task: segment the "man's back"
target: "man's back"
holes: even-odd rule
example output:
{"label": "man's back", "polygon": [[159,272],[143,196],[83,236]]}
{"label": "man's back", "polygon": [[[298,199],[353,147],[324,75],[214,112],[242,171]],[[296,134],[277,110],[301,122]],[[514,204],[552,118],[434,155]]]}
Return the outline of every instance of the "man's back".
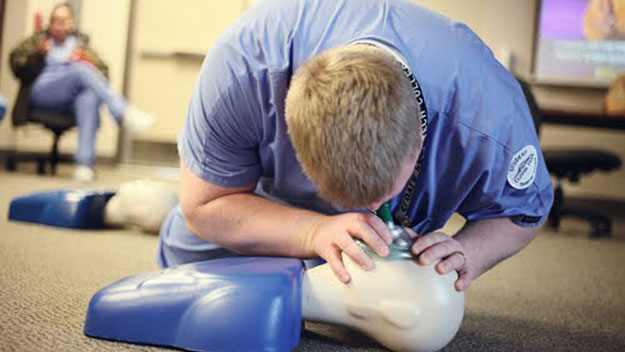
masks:
{"label": "man's back", "polygon": [[[260,3],[248,11],[222,34],[208,54],[202,70],[199,88],[193,97],[186,123],[179,140],[182,159],[196,175],[218,185],[232,187],[259,181],[263,193],[293,205],[329,213],[342,212],[316,196],[319,190],[306,177],[295,157],[284,119],[284,102],[292,75],[303,63],[325,50],[368,39],[394,49],[404,57],[422,89],[429,116],[429,137],[425,139],[424,175],[416,186],[420,192],[414,197],[412,215],[419,232],[441,227],[454,211],[464,212],[466,216],[487,207],[492,194],[500,193],[505,183],[505,171],[498,172],[496,181],[479,180],[494,167],[504,170],[511,156],[528,143],[538,145],[531,123],[531,118],[518,85],[477,36],[465,26],[406,1],[347,0],[333,1],[309,0],[271,0]],[[495,187],[472,195],[472,187],[478,182],[497,183]],[[542,172],[539,188],[544,192],[551,192],[546,170]],[[438,180],[445,180],[446,197],[440,197]],[[228,98],[236,97],[237,103],[227,104]],[[476,136],[483,137],[482,143],[477,143]],[[470,146],[469,153],[460,153]]]}

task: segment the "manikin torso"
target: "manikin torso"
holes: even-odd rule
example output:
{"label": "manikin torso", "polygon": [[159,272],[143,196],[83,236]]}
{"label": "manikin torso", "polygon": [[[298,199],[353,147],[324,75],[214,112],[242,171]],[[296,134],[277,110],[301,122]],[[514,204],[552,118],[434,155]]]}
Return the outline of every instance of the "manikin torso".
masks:
{"label": "manikin torso", "polygon": [[364,270],[344,254],[343,260],[352,280],[347,284],[341,283],[334,275],[329,265],[325,264],[305,271],[303,279],[302,307],[304,320],[336,324],[354,328],[371,337],[386,347],[394,351],[418,352],[439,350],[449,343],[456,333],[462,321],[464,310],[464,294],[454,290],[454,283],[457,278],[457,273],[453,272],[443,275],[436,273],[433,264],[422,266],[409,259],[391,260],[375,259],[375,268],[369,272]]}

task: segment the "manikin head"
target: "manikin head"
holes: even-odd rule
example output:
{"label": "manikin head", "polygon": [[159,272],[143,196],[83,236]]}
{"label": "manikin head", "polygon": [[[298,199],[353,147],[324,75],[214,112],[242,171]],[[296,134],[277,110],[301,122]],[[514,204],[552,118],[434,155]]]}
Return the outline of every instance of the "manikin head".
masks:
{"label": "manikin head", "polygon": [[170,185],[162,182],[143,179],[122,183],[117,192],[109,201],[106,206],[104,215],[105,223],[110,226],[136,226],[147,232],[157,233],[169,211],[175,206],[178,200],[176,189]]}
{"label": "manikin head", "polygon": [[398,62],[385,50],[369,45],[357,44],[325,51],[299,67],[291,81],[286,100],[286,123],[298,160],[306,174],[319,189],[320,195],[331,202],[347,209],[362,208],[378,209],[379,205],[400,192],[411,175],[422,146],[422,135],[418,117],[419,109],[411,86]]}
{"label": "manikin head", "polygon": [[448,344],[455,335],[462,321],[464,310],[464,294],[453,289],[457,274],[453,272],[443,276],[435,272],[434,265],[422,266],[410,259],[390,260],[375,258],[375,270],[365,271],[347,256],[343,254],[343,260],[352,278],[349,284],[340,283],[335,277],[327,264],[307,270],[304,277],[303,310],[305,319],[343,325],[359,330],[393,351],[410,352],[437,351]]}
{"label": "manikin head", "polygon": [[50,37],[57,43],[63,43],[68,35],[74,31],[74,14],[73,9],[68,3],[62,3],[57,5],[52,9],[50,17],[49,30]]}

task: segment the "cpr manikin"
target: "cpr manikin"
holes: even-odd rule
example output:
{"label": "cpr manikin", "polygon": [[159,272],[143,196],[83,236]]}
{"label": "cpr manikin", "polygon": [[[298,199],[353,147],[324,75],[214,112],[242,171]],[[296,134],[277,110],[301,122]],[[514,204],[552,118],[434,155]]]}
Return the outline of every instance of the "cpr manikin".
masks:
{"label": "cpr manikin", "polygon": [[436,351],[448,344],[456,333],[463,317],[464,295],[454,290],[453,285],[456,275],[452,273],[442,276],[436,273],[432,265],[422,267],[409,259],[387,261],[375,259],[375,269],[365,272],[346,256],[344,260],[353,280],[345,285],[335,278],[329,265],[325,264],[305,270],[302,261],[294,258],[246,257],[231,257],[187,264],[155,272],[134,275],[120,280],[102,289],[94,295],[89,304],[84,331],[86,335],[98,338],[144,344],[175,347],[183,350],[221,352],[291,351],[300,343],[301,319],[346,326],[362,332],[393,351]]}
{"label": "cpr manikin", "polygon": [[366,271],[343,253],[343,261],[352,278],[347,285],[336,279],[329,265],[324,264],[305,271],[303,281],[303,295],[302,299],[304,319],[347,326],[363,332],[391,350],[410,352],[439,350],[449,343],[456,333],[462,321],[464,310],[464,294],[454,290],[454,283],[458,277],[455,271],[442,276],[434,270],[436,262],[426,266],[418,265],[410,250],[412,241],[405,231],[394,225],[387,202],[380,209],[377,214],[386,222],[394,241],[389,245],[390,253],[386,258],[380,257],[363,242],[356,240],[375,262],[374,270]]}
{"label": "cpr manikin", "polygon": [[151,180],[141,179],[121,184],[117,192],[108,202],[104,210],[104,223],[109,226],[136,226],[147,232],[158,233],[164,219],[167,214],[176,204],[178,200],[176,189],[165,183]]}
{"label": "cpr manikin", "polygon": [[[374,261],[375,267],[367,272],[344,254],[343,260],[352,280],[347,285],[339,281],[327,263],[306,269],[300,260],[293,258],[241,257],[210,260],[173,267],[162,271],[131,276],[112,284],[95,294],[90,304],[84,332],[89,336],[130,342],[169,346],[198,351],[256,351],[260,350],[289,351],[298,344],[301,319],[345,326],[362,332],[391,350],[399,352],[437,351],[448,344],[457,332],[463,317],[465,295],[454,290],[455,271],[442,276],[434,270],[435,263],[425,266],[419,265],[410,251],[411,239],[401,230],[388,223],[394,239],[388,257],[380,258],[363,242],[358,242]],[[145,181],[124,184],[106,206],[106,219],[108,223],[131,224],[153,231],[166,212],[166,207],[176,199],[168,185]],[[247,335],[245,340],[227,335],[233,331]]]}
{"label": "cpr manikin", "polygon": [[387,260],[374,256],[375,268],[369,271],[364,270],[344,254],[343,260],[352,280],[346,285],[336,279],[329,265],[325,264],[305,271],[303,279],[303,290],[302,299],[304,319],[314,321],[343,325],[360,331],[374,339],[392,351],[436,351],[448,344],[456,333],[462,321],[464,309],[464,294],[456,291],[453,286],[458,274],[454,272],[443,275],[436,273],[434,267],[436,263],[425,266],[418,265],[415,260],[400,258]]}

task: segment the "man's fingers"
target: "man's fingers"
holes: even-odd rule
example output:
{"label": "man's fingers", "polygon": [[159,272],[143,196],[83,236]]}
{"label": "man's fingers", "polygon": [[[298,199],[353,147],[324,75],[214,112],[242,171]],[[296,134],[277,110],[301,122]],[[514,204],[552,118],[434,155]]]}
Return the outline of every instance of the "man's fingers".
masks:
{"label": "man's fingers", "polygon": [[412,252],[417,255],[420,255],[423,251],[432,246],[438,243],[445,241],[449,239],[449,237],[443,233],[437,232],[433,232],[435,233],[430,233],[426,235],[418,237],[412,246]]}
{"label": "man's fingers", "polygon": [[328,250],[326,254],[323,258],[327,261],[335,275],[340,281],[344,283],[348,283],[351,279],[351,277],[346,269],[342,260],[341,255],[339,250],[335,248],[335,249]]}
{"label": "man's fingers", "polygon": [[369,223],[373,228],[380,236],[387,245],[391,243],[393,239],[389,229],[388,228],[380,218],[376,216],[370,215],[367,219]]}
{"label": "man's fingers", "polygon": [[465,290],[470,286],[471,280],[471,279],[466,271],[465,272],[461,272],[458,279],[455,283],[454,286],[456,290],[456,291],[461,292]]}
{"label": "man's fingers", "polygon": [[440,259],[443,259],[449,256],[455,252],[459,252],[461,249],[456,241],[450,241],[448,237],[446,240],[436,243],[423,251],[419,257],[419,262],[424,265],[434,262]]}
{"label": "man's fingers", "polygon": [[442,275],[449,273],[449,272],[459,270],[463,268],[465,263],[465,259],[463,254],[459,252],[455,252],[444,260],[437,264],[435,268],[438,273]]}
{"label": "man's fingers", "polygon": [[419,235],[414,231],[410,228],[407,228],[407,227],[403,229],[409,234],[412,239],[415,239],[419,237]]}
{"label": "man's fingers", "polygon": [[346,254],[359,265],[363,268],[367,270],[372,269],[374,265],[373,261],[363,250],[355,241],[351,236],[346,235],[337,243],[341,250]]}
{"label": "man's fingers", "polygon": [[389,254],[389,250],[387,245],[382,238],[374,229],[367,220],[366,214],[358,214],[359,220],[348,230],[352,236],[362,239],[366,243],[379,255],[383,258]]}

